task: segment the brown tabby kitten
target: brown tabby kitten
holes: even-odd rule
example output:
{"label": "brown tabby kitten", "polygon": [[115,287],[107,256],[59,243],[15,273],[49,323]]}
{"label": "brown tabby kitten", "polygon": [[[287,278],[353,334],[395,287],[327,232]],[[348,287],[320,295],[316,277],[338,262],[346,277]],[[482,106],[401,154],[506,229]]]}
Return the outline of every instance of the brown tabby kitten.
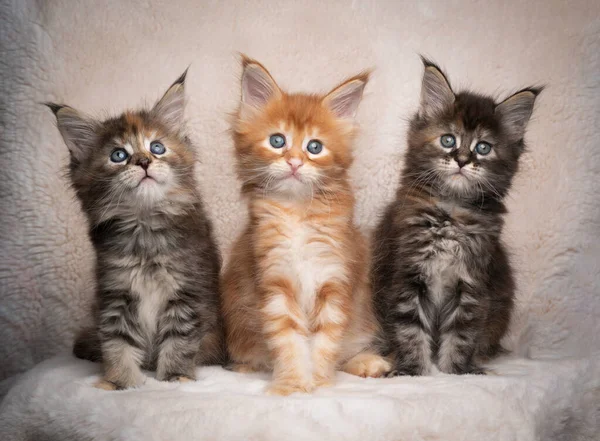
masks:
{"label": "brown tabby kitten", "polygon": [[212,236],[211,224],[204,211],[194,176],[195,153],[182,124],[185,100],[184,73],[150,111],[128,111],[116,118],[96,121],[67,106],[48,104],[56,115],[58,127],[70,152],[70,179],[89,221],[91,238],[97,255],[97,327],[83,333],[75,344],[74,352],[77,357],[104,361],[105,377],[97,386],[106,389],[122,389],[141,385],[146,380],[140,368],[155,370],[159,381],[194,379],[196,363],[217,363],[223,355],[221,323],[218,317],[218,281],[220,258]]}
{"label": "brown tabby kitten", "polygon": [[395,360],[395,369],[398,374],[419,375],[431,373],[437,368],[446,373],[464,374],[484,372],[474,361],[475,356],[492,356],[500,350],[500,340],[506,332],[513,307],[515,286],[507,254],[500,238],[506,209],[502,201],[509,189],[525,145],[523,139],[536,97],[542,89],[530,88],[524,89],[497,104],[492,98],[468,92],[454,93],[442,71],[435,64],[423,59],[425,67],[420,109],[411,121],[404,169],[396,200],[388,207],[376,233],[372,279],[376,296],[376,309],[385,334],[383,353]]}

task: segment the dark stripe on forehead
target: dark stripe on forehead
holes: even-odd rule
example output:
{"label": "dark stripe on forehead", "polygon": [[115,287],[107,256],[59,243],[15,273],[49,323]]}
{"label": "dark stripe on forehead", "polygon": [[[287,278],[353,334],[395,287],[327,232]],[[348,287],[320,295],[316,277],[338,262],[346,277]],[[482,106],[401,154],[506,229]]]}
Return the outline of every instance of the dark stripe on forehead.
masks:
{"label": "dark stripe on forehead", "polygon": [[144,125],[143,119],[137,114],[130,112],[124,113],[124,118],[127,124],[126,129],[129,134],[135,137],[141,132]]}
{"label": "dark stripe on forehead", "polygon": [[466,130],[472,131],[479,127],[485,127],[493,130],[497,129],[498,125],[497,119],[495,116],[495,102],[490,98],[485,96],[464,92],[457,95],[455,105],[456,115],[456,119],[460,119]]}

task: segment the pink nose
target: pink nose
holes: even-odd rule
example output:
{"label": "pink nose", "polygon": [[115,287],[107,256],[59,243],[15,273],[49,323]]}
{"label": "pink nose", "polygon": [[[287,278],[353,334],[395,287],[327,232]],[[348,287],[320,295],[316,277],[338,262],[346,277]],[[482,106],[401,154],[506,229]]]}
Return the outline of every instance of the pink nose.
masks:
{"label": "pink nose", "polygon": [[292,170],[293,173],[295,173],[303,164],[302,160],[298,158],[291,158],[286,161]]}

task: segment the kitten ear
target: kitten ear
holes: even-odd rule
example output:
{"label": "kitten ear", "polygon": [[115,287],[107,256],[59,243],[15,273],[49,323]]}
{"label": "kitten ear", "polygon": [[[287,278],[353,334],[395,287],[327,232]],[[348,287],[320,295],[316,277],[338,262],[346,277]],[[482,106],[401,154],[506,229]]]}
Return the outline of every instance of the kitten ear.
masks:
{"label": "kitten ear", "polygon": [[241,82],[241,93],[242,111],[260,109],[272,98],[281,94],[281,91],[275,81],[270,74],[267,69],[258,62],[241,54],[243,70]]}
{"label": "kitten ear", "polygon": [[426,116],[433,116],[442,112],[454,103],[455,97],[449,82],[440,68],[430,61],[423,57],[421,57],[425,69],[422,81],[421,98],[421,112]]}
{"label": "kitten ear", "polygon": [[184,115],[185,101],[185,81],[188,70],[187,68],[182,75],[174,82],[152,109],[152,113],[165,124],[170,127],[175,128],[181,127]]}
{"label": "kitten ear", "polygon": [[370,71],[365,71],[343,82],[326,95],[322,102],[339,118],[344,119],[351,119],[355,117],[357,110],[362,98],[364,89],[369,79]]}
{"label": "kitten ear", "polygon": [[51,109],[55,115],[57,120],[57,126],[73,158],[78,161],[82,161],[90,150],[96,145],[97,139],[97,135],[96,131],[97,125],[96,121],[80,113],[74,109],[68,106],[51,103],[44,103]]}
{"label": "kitten ear", "polygon": [[544,88],[527,88],[512,95],[496,106],[495,113],[499,115],[508,133],[511,140],[517,141],[523,138],[525,130],[532,113],[536,97]]}

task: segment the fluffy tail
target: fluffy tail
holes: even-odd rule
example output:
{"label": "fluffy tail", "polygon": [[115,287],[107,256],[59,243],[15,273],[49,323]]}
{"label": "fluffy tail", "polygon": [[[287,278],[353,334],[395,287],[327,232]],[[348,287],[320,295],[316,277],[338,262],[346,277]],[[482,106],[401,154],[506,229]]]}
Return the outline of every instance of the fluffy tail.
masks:
{"label": "fluffy tail", "polygon": [[206,334],[202,340],[199,353],[197,359],[197,364],[202,365],[225,365],[229,363],[229,359],[225,344],[225,339],[222,326],[218,325],[216,329]]}
{"label": "fluffy tail", "polygon": [[94,362],[98,362],[102,361],[101,348],[100,342],[96,328],[84,328],[77,336],[73,348],[73,354],[78,358],[88,360]]}

